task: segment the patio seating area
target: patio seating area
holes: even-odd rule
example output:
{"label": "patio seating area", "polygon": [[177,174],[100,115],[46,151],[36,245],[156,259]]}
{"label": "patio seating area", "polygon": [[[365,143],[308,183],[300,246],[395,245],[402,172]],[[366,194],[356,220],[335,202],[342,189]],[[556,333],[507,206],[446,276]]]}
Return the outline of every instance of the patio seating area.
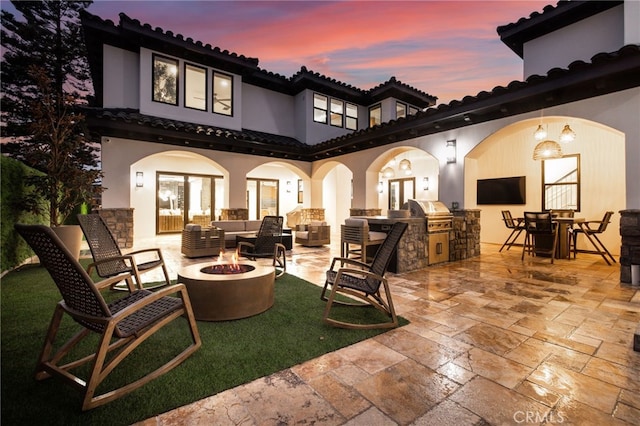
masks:
{"label": "patio seating area", "polygon": [[[482,244],[482,255],[469,260],[440,264],[407,274],[387,274],[397,314],[409,319],[410,324],[286,370],[149,419],[149,424],[257,424],[271,418],[285,423],[370,424],[514,424],[528,411],[541,416],[562,416],[568,424],[635,424],[640,415],[640,352],[633,352],[633,336],[640,320],[640,289],[619,284],[619,269],[607,265],[599,254],[582,254],[576,259],[557,259],[553,265],[545,258],[527,256],[522,262],[520,250],[499,251],[501,244]],[[340,237],[332,234],[331,245],[319,247],[294,246],[287,254],[287,272],[317,284],[319,296],[332,258],[340,255]],[[181,266],[206,260],[181,257],[179,234],[138,242],[137,247],[161,247],[173,279]]]}

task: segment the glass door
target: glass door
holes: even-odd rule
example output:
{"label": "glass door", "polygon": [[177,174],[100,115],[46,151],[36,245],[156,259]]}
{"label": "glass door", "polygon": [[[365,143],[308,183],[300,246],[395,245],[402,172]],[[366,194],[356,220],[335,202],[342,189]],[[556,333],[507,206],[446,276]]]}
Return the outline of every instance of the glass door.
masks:
{"label": "glass door", "polygon": [[163,173],[158,173],[157,176],[157,233],[176,232],[181,231],[184,227],[185,197],[185,179],[183,175]]}
{"label": "glass door", "polygon": [[181,232],[187,223],[197,224],[207,228],[218,215],[215,209],[216,203],[216,188],[221,186],[223,181],[221,176],[199,175],[193,175],[165,172],[158,172],[157,177],[156,221],[158,234],[164,233]]}
{"label": "glass door", "polygon": [[272,215],[276,217],[279,213],[279,181],[268,179],[257,179],[249,178],[247,181],[247,204],[249,211],[249,219],[255,220],[259,220],[266,216]]}
{"label": "glass door", "polygon": [[412,178],[392,179],[389,180],[389,210],[400,210],[409,198],[415,198],[415,179],[413,176]]}

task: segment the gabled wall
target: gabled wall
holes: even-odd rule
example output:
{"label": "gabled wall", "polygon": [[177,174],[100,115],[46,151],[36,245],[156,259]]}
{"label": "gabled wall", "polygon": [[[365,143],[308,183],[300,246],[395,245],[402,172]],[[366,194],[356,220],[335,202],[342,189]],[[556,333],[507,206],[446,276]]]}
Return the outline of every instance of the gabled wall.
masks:
{"label": "gabled wall", "polygon": [[579,60],[590,62],[592,57],[598,53],[615,51],[624,45],[625,20],[624,13],[624,4],[598,14],[525,43],[523,47],[524,69],[524,80],[533,74],[545,75],[554,67],[565,68],[574,61]]}
{"label": "gabled wall", "polygon": [[106,45],[104,45],[103,56],[104,71],[103,74],[103,106],[106,108],[132,108],[137,109],[140,107],[139,96],[139,80],[135,77],[139,75],[139,55],[133,52]]}

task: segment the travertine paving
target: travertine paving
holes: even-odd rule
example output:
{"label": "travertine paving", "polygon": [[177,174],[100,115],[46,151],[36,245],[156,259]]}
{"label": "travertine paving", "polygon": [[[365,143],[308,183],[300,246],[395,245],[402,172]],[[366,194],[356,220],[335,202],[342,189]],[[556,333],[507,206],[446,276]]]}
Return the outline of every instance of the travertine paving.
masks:
{"label": "travertine paving", "polygon": [[[419,271],[389,277],[397,312],[412,322],[408,325],[266,377],[147,420],[141,425],[282,425],[305,424],[344,425],[512,425],[535,424],[592,425],[640,424],[640,354],[632,349],[633,335],[640,322],[640,288],[619,283],[619,266],[607,266],[600,256],[580,253],[577,260],[558,260],[552,265],[547,259],[526,257],[521,261],[518,247],[499,254],[497,245],[482,245],[482,256],[465,261],[438,265]],[[288,272],[320,285],[332,257],[339,252],[336,235],[332,247],[306,248],[296,245],[288,254]],[[145,243],[162,247],[174,277],[181,264],[202,261],[183,259],[179,253],[179,237],[165,237]]]}

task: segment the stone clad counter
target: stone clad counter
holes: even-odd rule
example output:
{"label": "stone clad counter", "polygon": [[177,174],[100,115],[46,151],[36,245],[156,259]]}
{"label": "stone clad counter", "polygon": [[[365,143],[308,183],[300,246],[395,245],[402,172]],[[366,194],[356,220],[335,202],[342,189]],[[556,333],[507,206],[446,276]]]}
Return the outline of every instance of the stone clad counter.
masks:
{"label": "stone clad counter", "polygon": [[[458,261],[480,255],[480,210],[459,210],[453,211],[453,230],[428,234],[426,219],[413,217],[409,218],[389,218],[385,216],[357,216],[367,219],[371,231],[388,231],[395,222],[403,222],[408,224],[407,230],[399,242],[397,252],[392,260],[389,268],[390,272],[401,273],[427,268],[431,264],[445,261]],[[448,236],[443,239],[449,243],[448,259],[440,259],[430,262],[429,241],[430,237],[441,239],[444,233]],[[430,256],[437,256],[433,252]]]}
{"label": "stone clad counter", "polygon": [[389,268],[391,272],[401,273],[424,268],[428,266],[428,235],[426,231],[426,220],[422,218],[388,218],[385,216],[371,216],[367,217],[362,217],[367,219],[371,231],[388,232],[395,222],[400,222],[407,223],[408,227],[401,239],[398,246],[396,255],[392,259]]}

